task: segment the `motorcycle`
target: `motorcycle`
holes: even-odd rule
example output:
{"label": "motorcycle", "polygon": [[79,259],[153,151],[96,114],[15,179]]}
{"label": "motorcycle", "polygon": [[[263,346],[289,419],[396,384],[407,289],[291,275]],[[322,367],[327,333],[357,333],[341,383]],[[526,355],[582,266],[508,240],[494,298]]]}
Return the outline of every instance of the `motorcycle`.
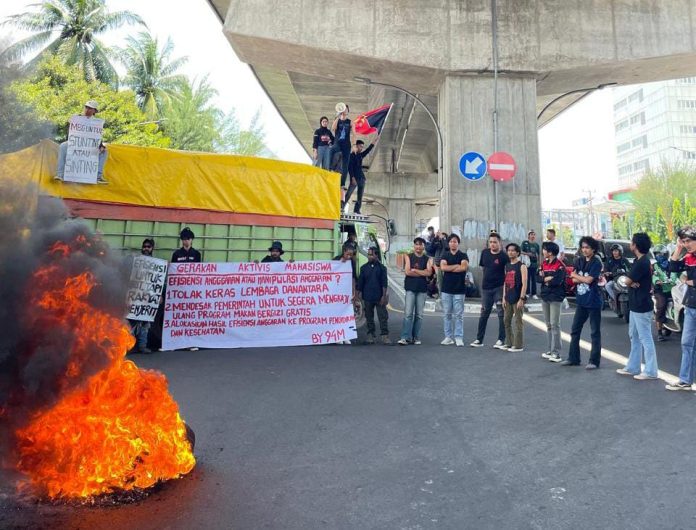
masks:
{"label": "motorcycle", "polygon": [[605,306],[609,307],[615,312],[618,317],[623,318],[625,323],[629,323],[628,290],[629,288],[626,283],[627,273],[624,269],[617,269],[614,273],[612,278],[614,283],[613,286],[616,298],[611,298],[606,290],[606,277],[602,277],[604,281],[599,282],[605,302]]}
{"label": "motorcycle", "polygon": [[662,326],[671,332],[680,333],[683,329],[685,309],[683,303],[688,287],[686,283],[686,275],[682,274],[675,285],[671,290],[671,299],[668,298],[665,315],[667,320]]}

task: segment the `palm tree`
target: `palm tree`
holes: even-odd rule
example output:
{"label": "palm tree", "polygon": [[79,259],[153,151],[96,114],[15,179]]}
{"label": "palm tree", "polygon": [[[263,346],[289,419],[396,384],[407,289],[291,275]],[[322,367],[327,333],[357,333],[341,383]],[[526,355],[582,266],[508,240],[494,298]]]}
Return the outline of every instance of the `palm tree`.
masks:
{"label": "palm tree", "polygon": [[173,48],[172,40],[168,38],[161,50],[158,41],[146,32],[141,32],[137,38],[127,37],[127,47],[119,52],[121,62],[127,67],[127,74],[123,82],[135,92],[138,104],[148,117],[153,120],[162,116],[164,108],[170,101],[178,86],[186,82],[185,76],[176,74],[177,70],[188,61],[188,57],[182,57],[169,61]]}
{"label": "palm tree", "polygon": [[79,66],[88,81],[98,80],[113,85],[118,84],[118,76],[108,57],[108,48],[97,36],[126,24],[145,24],[139,16],[129,11],[109,12],[106,7],[105,0],[44,0],[38,5],[39,11],[27,12],[8,17],[3,23],[13,25],[17,28],[34,32],[34,34],[11,45],[2,54],[6,60],[14,61],[37,49],[42,50],[26,67],[31,67],[41,60],[43,53],[55,54],[62,58],[66,64]]}

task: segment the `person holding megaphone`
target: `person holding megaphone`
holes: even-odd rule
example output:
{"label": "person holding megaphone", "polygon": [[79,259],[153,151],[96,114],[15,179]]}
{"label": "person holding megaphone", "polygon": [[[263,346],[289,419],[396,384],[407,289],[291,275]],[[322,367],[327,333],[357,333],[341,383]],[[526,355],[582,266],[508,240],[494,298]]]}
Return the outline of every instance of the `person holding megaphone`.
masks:
{"label": "person holding megaphone", "polygon": [[331,128],[335,138],[331,151],[332,167],[335,167],[334,160],[337,153],[341,153],[341,162],[340,166],[341,180],[341,191],[342,203],[341,207],[343,208],[344,199],[347,188],[347,180],[351,147],[351,132],[355,133],[354,125],[348,117],[349,112],[349,108],[346,103],[338,102],[335,108],[337,115],[334,120]]}

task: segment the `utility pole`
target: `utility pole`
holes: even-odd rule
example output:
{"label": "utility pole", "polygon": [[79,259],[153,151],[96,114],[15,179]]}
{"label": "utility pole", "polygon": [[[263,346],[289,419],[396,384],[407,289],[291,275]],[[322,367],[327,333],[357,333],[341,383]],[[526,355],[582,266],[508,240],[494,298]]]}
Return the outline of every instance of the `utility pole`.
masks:
{"label": "utility pole", "polygon": [[586,189],[588,190],[581,190],[587,194],[587,200],[589,219],[589,229],[590,235],[594,235],[595,231],[595,224],[593,204],[594,199],[593,194],[593,190]]}

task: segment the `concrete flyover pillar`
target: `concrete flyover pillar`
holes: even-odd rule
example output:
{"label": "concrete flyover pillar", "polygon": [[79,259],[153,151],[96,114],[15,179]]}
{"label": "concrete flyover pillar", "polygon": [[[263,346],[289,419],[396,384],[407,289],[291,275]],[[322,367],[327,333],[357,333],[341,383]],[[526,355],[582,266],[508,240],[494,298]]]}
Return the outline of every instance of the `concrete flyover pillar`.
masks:
{"label": "concrete flyover pillar", "polygon": [[[497,150],[511,153],[517,164],[517,173],[511,181],[496,184],[489,176],[477,181],[467,181],[459,173],[459,158],[467,151],[478,151],[487,159],[495,150],[494,137],[494,120],[495,98],[493,77],[487,76],[447,75],[439,90],[438,117],[443,136],[443,172],[440,199],[440,224],[443,231],[451,232],[455,226],[461,230],[462,248],[468,251],[472,264],[478,264],[478,252],[484,247],[489,230],[495,226],[506,242],[521,242],[530,228],[540,233],[541,215],[539,164],[536,113],[536,80],[531,77],[498,77],[497,84],[498,109],[497,113],[498,133]],[[496,226],[495,187],[498,186],[498,226]]]}
{"label": "concrete flyover pillar", "polygon": [[414,237],[415,224],[414,215],[414,203],[413,199],[400,199],[392,198],[388,200],[388,207],[389,213],[394,222],[397,231],[397,235],[391,237],[392,253],[401,248],[411,248]]}

